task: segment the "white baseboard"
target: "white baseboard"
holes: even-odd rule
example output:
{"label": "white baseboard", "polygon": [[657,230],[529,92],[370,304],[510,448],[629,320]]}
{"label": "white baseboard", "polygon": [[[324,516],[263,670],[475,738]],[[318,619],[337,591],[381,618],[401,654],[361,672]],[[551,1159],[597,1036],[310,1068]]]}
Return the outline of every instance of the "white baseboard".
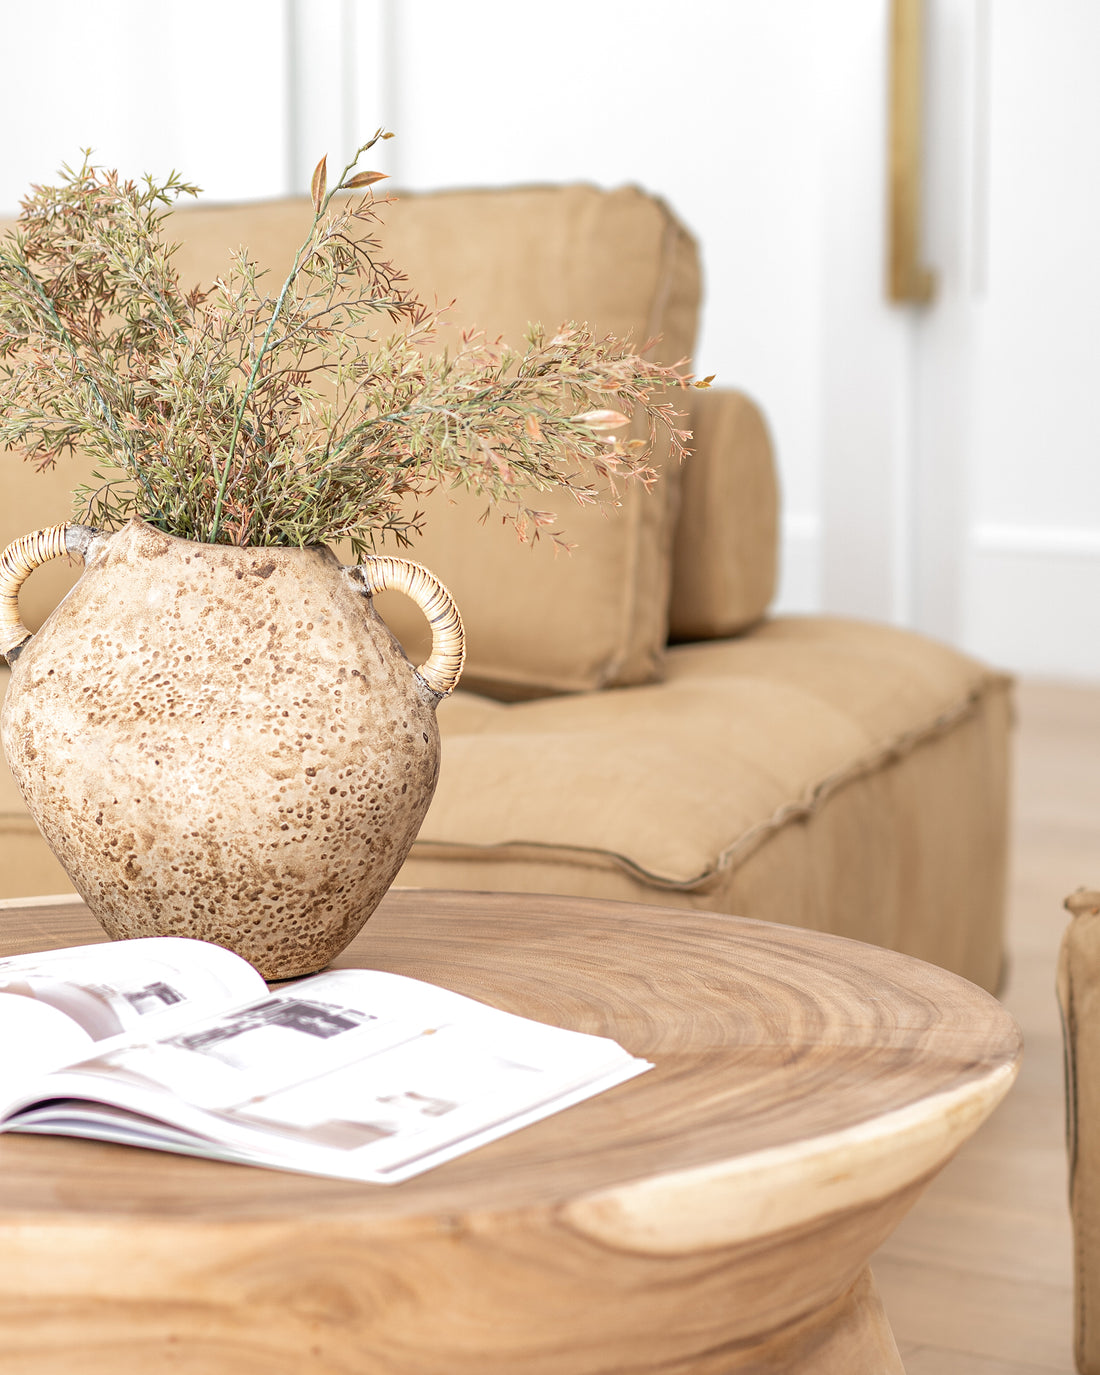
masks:
{"label": "white baseboard", "polygon": [[[960,647],[991,664],[1022,675],[1072,681],[1100,682],[1100,529],[1015,526],[989,523],[973,527],[964,563]],[[780,587],[772,610],[778,613],[813,613],[821,610],[821,577],[822,525],[813,512],[784,515],[782,523]]]}
{"label": "white baseboard", "polygon": [[966,597],[963,612],[963,647],[978,656],[1017,673],[1055,679],[1100,681],[1100,530],[990,525],[974,527],[965,572]]}
{"label": "white baseboard", "polygon": [[1048,558],[1074,557],[1083,555],[1100,557],[1100,529],[1089,527],[1084,528],[1029,526],[992,523],[984,523],[974,526],[971,535],[972,548],[977,552],[1004,555],[1033,554]]}

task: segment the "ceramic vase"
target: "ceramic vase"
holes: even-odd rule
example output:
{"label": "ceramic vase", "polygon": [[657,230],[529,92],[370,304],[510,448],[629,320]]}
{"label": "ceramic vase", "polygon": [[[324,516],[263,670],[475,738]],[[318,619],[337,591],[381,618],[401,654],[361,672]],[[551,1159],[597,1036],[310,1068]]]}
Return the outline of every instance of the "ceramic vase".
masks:
{"label": "ceramic vase", "polygon": [[[38,826],[88,906],[111,938],[183,934],[235,949],[272,980],[323,968],[358,933],[397,874],[425,817],[439,772],[436,705],[455,685],[463,663],[463,627],[451,597],[433,575],[406,560],[379,557],[345,568],[328,549],[244,548],[182,541],[135,519],[112,535],[70,525],[37,532],[9,547],[0,561],[0,646],[13,668],[0,726],[10,767]],[[33,636],[19,623],[18,588],[34,566],[68,551],[83,556],[85,568],[75,587]],[[433,624],[433,651],[427,663],[415,669],[372,605],[372,593],[392,586],[413,596]]]}

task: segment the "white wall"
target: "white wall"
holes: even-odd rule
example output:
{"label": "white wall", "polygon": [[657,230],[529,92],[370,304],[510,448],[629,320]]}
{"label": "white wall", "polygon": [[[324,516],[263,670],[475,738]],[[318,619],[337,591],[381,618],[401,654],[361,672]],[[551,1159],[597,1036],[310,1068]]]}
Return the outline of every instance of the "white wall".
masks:
{"label": "white wall", "polygon": [[[1100,308],[1100,192],[1088,174],[1100,155],[1100,7],[1086,0],[930,0],[927,255],[941,282],[931,309],[888,306],[883,297],[887,0],[698,0],[680,16],[651,0],[560,0],[550,9],[501,0],[118,0],[40,0],[35,8],[0,0],[6,79],[0,90],[6,141],[0,148],[0,213],[11,213],[20,192],[91,142],[99,159],[134,173],[177,166],[216,199],[253,198],[303,189],[321,152],[334,164],[383,122],[399,136],[385,145],[382,166],[408,188],[583,179],[609,186],[633,180],[665,196],[702,242],[708,290],[696,366],[758,397],[775,432],[785,499],[783,608],[823,608],[908,623],[1029,673],[1100,678],[1100,390],[1095,386]],[[49,55],[49,100],[40,100],[41,54]]]}
{"label": "white wall", "polygon": [[254,0],[67,0],[0,0],[0,128],[0,215],[11,215],[31,182],[49,183],[61,163],[79,163],[82,148],[93,147],[96,161],[136,177],[147,171],[166,172],[175,167],[215,199],[253,198],[282,192],[288,175],[288,51],[285,6]]}

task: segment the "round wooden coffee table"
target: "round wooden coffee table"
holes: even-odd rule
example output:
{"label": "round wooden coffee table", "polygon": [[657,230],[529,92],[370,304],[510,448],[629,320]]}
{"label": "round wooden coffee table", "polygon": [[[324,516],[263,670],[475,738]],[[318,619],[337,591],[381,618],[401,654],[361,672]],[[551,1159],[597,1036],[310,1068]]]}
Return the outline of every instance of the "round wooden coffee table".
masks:
{"label": "round wooden coffee table", "polygon": [[[886,951],[807,931],[703,913],[565,898],[395,890],[338,964],[380,967],[443,984],[513,1011],[616,1039],[657,1068],[635,1080],[399,1186],[373,1187],[72,1140],[0,1136],[0,1347],[5,1375],[157,1375],[611,1375],[727,1375],[740,1371],[834,1375],[886,1375],[902,1368],[867,1262],[935,1173],[1008,1091],[1020,1049],[1016,1026],[993,998],[951,974]],[[39,901],[0,910],[0,954],[86,942],[101,935],[81,904]]]}

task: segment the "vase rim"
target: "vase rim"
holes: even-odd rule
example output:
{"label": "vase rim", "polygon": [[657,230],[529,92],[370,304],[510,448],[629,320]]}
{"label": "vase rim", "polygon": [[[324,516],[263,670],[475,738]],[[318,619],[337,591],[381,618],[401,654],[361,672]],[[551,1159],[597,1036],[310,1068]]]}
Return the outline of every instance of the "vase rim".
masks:
{"label": "vase rim", "polygon": [[135,515],[116,528],[108,530],[92,527],[97,538],[111,540],[127,532],[145,538],[166,540],[175,544],[198,550],[216,551],[225,558],[244,557],[261,553],[269,556],[318,555],[325,556],[339,562],[328,544],[300,545],[251,544],[240,545],[191,539],[161,529],[142,517]]}

